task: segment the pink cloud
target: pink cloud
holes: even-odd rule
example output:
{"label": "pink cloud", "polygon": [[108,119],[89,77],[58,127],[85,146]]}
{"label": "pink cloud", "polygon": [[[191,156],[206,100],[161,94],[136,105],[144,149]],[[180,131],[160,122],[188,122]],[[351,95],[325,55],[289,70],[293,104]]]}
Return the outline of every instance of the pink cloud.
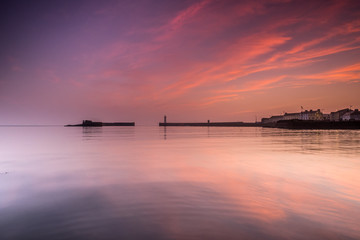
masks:
{"label": "pink cloud", "polygon": [[[190,89],[211,82],[227,82],[247,75],[259,71],[263,71],[270,68],[269,67],[261,68],[263,69],[251,70],[247,69],[239,70],[239,65],[242,69],[242,64],[246,64],[250,60],[267,53],[273,50],[277,46],[283,44],[290,39],[289,37],[279,36],[267,36],[267,34],[257,34],[257,35],[249,37],[245,39],[241,39],[235,44],[226,48],[219,56],[220,59],[224,59],[223,62],[217,62],[202,66],[203,71],[197,72],[191,72],[181,80],[167,87],[166,90],[176,89],[175,95],[181,94]],[[199,71],[197,67],[195,71]]]}
{"label": "pink cloud", "polygon": [[178,31],[182,29],[185,24],[189,24],[196,15],[200,11],[207,5],[212,1],[210,0],[203,0],[203,1],[196,3],[181,11],[173,18],[169,20],[169,22],[162,26],[161,27],[152,29],[151,32],[158,35],[155,38],[156,41],[166,41],[173,37]]}
{"label": "pink cloud", "polygon": [[236,89],[234,88],[221,90],[218,92],[225,92],[238,93],[245,92],[262,90],[267,89],[273,87],[272,85],[275,83],[277,83],[283,80],[286,76],[278,76],[273,78],[255,81],[248,82],[244,84],[243,85],[241,88]]}
{"label": "pink cloud", "polygon": [[209,105],[220,102],[232,101],[238,98],[239,98],[238,94],[221,94],[223,95],[219,95],[211,97],[206,98],[203,100],[204,102],[200,104],[200,106]]}
{"label": "pink cloud", "polygon": [[312,81],[309,81],[305,82],[305,84],[331,84],[337,82],[350,82],[359,81],[360,79],[360,63],[355,64],[346,66],[320,73],[315,74],[303,75],[298,76],[298,78],[303,79],[308,79]]}

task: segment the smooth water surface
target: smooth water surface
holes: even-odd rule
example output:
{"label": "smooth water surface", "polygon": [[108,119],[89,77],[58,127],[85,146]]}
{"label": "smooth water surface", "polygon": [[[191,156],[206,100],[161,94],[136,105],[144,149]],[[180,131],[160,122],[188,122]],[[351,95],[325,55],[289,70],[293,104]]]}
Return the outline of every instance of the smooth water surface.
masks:
{"label": "smooth water surface", "polygon": [[169,127],[145,126],[134,127],[73,128],[55,127],[0,127],[0,239],[228,239],[360,239],[360,131],[342,130],[292,130],[248,128]]}

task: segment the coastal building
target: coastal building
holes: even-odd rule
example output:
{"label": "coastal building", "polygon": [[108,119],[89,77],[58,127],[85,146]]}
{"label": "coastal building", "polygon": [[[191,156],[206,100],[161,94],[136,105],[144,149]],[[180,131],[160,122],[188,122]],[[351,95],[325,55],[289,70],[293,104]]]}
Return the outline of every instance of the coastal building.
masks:
{"label": "coastal building", "polygon": [[360,112],[357,108],[353,111],[350,109],[346,108],[335,112],[331,112],[330,114],[325,114],[320,111],[320,109],[314,110],[307,110],[297,113],[286,113],[283,115],[278,115],[272,116],[268,118],[262,118],[261,123],[265,124],[274,123],[275,123],[281,120],[293,120],[316,121],[360,121]]}
{"label": "coastal building", "polygon": [[350,120],[360,121],[360,111],[357,109],[356,109],[351,113],[350,118]]}
{"label": "coastal building", "polygon": [[285,113],[282,120],[289,120],[300,119],[301,117],[301,113]]}
{"label": "coastal building", "polygon": [[350,111],[345,113],[340,117],[341,121],[349,121],[350,120],[350,116],[352,112],[350,112]]}
{"label": "coastal building", "polygon": [[341,120],[344,121],[360,121],[360,113],[358,109],[353,110],[355,111],[349,111],[345,113],[341,116]]}
{"label": "coastal building", "polygon": [[300,117],[301,120],[312,120],[319,121],[324,120],[323,113],[319,110],[321,109],[319,109],[315,111],[311,110],[310,111],[306,110],[300,113],[301,116]]}
{"label": "coastal building", "polygon": [[307,110],[302,112],[296,113],[286,113],[283,115],[271,116],[273,117],[267,118],[263,118],[261,122],[266,124],[267,123],[275,123],[281,120],[314,120],[319,121],[324,120],[324,117],[322,112],[319,109],[315,111],[311,110],[309,111]]}
{"label": "coastal building", "polygon": [[330,121],[330,114],[323,114],[323,120],[326,121]]}
{"label": "coastal building", "polygon": [[275,123],[281,120],[283,120],[283,115],[278,115],[276,116],[272,116],[269,118],[262,118],[261,122],[266,124],[267,123]]}
{"label": "coastal building", "polygon": [[349,113],[347,112],[351,112],[352,111],[348,108],[344,109],[334,112],[331,112],[330,115],[330,121],[341,121],[344,114]]}
{"label": "coastal building", "polygon": [[268,123],[269,122],[269,118],[262,118],[261,121],[261,123]]}
{"label": "coastal building", "polygon": [[350,116],[350,120],[360,121],[360,113],[359,109],[355,109],[351,114]]}

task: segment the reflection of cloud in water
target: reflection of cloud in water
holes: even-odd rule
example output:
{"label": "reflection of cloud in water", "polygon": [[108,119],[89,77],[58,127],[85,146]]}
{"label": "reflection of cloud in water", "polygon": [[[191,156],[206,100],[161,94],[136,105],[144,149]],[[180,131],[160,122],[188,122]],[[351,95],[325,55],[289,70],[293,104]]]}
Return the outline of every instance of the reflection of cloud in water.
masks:
{"label": "reflection of cloud in water", "polygon": [[[8,176],[2,176],[0,207],[0,239],[27,239],[38,234],[32,239],[220,239],[359,239],[360,191],[358,153],[356,149],[360,136],[359,131],[311,131],[251,128],[166,128],[166,142],[163,128],[142,126],[135,128],[110,127],[85,129],[79,128],[31,129],[11,130],[3,148],[8,152],[0,151],[1,157],[11,160],[1,167],[1,171],[12,171]],[[89,136],[92,141],[81,141]]]}
{"label": "reflection of cloud in water", "polygon": [[[300,216],[290,210],[284,212],[284,216],[276,219],[257,218],[248,208],[239,209],[234,202],[215,190],[199,184],[179,183],[166,184],[156,183],[147,183],[145,184],[123,185],[108,187],[101,191],[76,189],[70,192],[57,192],[58,198],[52,193],[29,197],[28,202],[24,204],[15,204],[18,209],[7,209],[3,210],[0,220],[1,239],[240,239],[352,239],[342,233],[338,232],[333,228]],[[256,199],[251,200],[256,203]]]}
{"label": "reflection of cloud in water", "polygon": [[133,138],[135,133],[135,128],[132,126],[105,126],[103,127],[82,127],[82,134],[83,140],[99,140],[103,141],[104,139],[109,140],[119,139],[123,140],[129,138]]}

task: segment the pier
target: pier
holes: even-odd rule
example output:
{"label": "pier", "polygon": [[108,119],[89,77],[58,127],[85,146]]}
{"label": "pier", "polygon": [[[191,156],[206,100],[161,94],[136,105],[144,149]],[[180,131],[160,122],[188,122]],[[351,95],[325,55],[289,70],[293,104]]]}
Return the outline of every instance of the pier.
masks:
{"label": "pier", "polygon": [[214,127],[261,127],[262,125],[261,123],[253,122],[210,122],[210,120],[209,120],[206,122],[167,122],[167,118],[165,114],[164,119],[164,121],[159,123],[159,126],[193,126],[197,127],[201,126]]}

